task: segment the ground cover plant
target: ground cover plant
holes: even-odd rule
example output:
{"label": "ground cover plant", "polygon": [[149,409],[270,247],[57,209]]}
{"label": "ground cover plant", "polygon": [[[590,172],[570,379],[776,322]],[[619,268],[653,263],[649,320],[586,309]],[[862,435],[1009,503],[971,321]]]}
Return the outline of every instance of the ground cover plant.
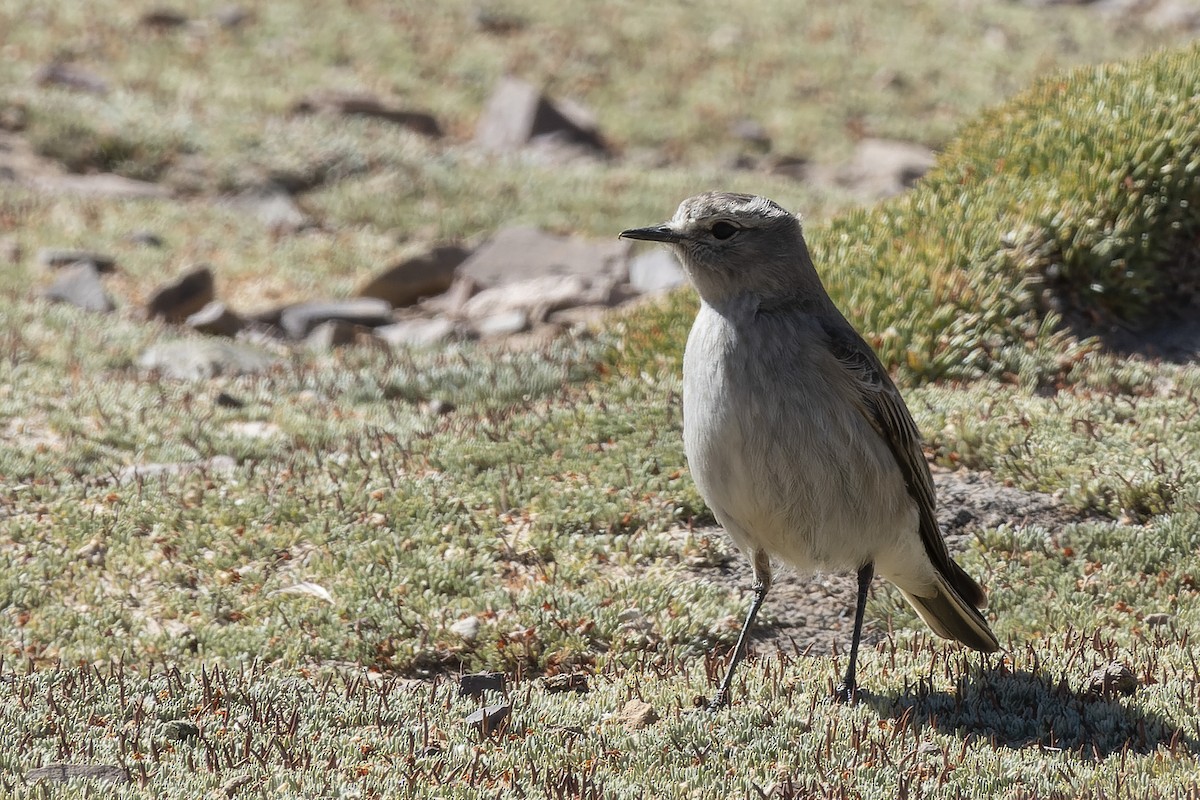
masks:
{"label": "ground cover plant", "polygon": [[[14,257],[0,272],[0,782],[12,796],[717,797],[1171,797],[1198,791],[1200,746],[1195,645],[1200,547],[1198,367],[1113,350],[1106,332],[1185,312],[1197,230],[1199,50],[1194,46],[1033,80],[1050,68],[1150,47],[1163,37],[1116,26],[1091,12],[1006,5],[783,5],[729,27],[715,3],[606,11],[583,28],[578,5],[527,3],[485,10],[516,27],[498,36],[464,5],[429,17],[404,7],[263,4],[245,28],[221,29],[197,8],[190,28],[130,37],[143,10],[101,3],[49,9],[3,2],[2,110],[21,109],[20,138],[71,169],[102,169],[173,186],[171,197],[124,202],[0,184],[0,228]],[[1004,655],[983,659],[933,640],[893,592],[877,584],[868,612],[874,635],[860,663],[864,702],[848,709],[827,703],[841,655],[773,639],[741,674],[730,710],[710,716],[694,703],[711,692],[745,604],[744,587],[721,579],[737,562],[690,483],[679,437],[679,357],[696,299],[686,290],[607,319],[592,333],[522,350],[466,344],[435,351],[270,349],[277,364],[262,375],[175,381],[137,366],[147,346],[191,334],[132,314],[92,315],[33,299],[43,274],[28,254],[43,246],[88,245],[118,252],[122,268],[107,285],[133,303],[182,262],[210,260],[230,294],[249,307],[302,297],[314,285],[345,294],[405,240],[475,238],[513,217],[557,229],[606,234],[665,217],[679,198],[712,185],[762,192],[807,211],[814,255],[835,297],[895,371],[940,474],[967,469],[992,485],[1052,499],[1057,516],[967,526],[957,559],[988,585]],[[597,107],[621,159],[556,168],[482,158],[463,143],[492,79],[514,69]],[[783,148],[836,159],[856,130],[915,138],[944,149],[936,168],[907,195],[859,209],[842,193],[726,166],[730,122],[760,116]],[[440,145],[370,123],[285,114],[297,94],[329,83],[357,83],[422,100],[459,139]],[[321,223],[317,232],[277,237],[220,198],[267,173],[312,183],[300,200]],[[30,83],[35,67],[67,56],[98,68],[116,89],[101,97]],[[503,671],[506,690],[460,695],[459,674]],[[173,245],[165,258],[124,239],[134,229],[160,230]],[[786,601],[767,604],[765,632],[811,610]],[[58,782],[52,764],[89,765],[101,771]],[[583,676],[588,692],[556,690],[565,676]]]}

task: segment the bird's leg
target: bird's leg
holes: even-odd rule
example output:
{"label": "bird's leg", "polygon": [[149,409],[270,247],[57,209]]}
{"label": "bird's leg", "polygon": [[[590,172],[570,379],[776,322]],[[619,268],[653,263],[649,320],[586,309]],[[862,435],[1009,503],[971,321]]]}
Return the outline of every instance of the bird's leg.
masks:
{"label": "bird's leg", "polygon": [[759,550],[754,555],[754,569],[756,581],[753,587],[753,599],[733,651],[724,677],[714,697],[707,706],[709,711],[719,710],[728,704],[730,689],[735,669],[744,656],[749,632],[756,616],[763,604],[771,583],[771,569],[769,559],[765,551]]}
{"label": "bird's leg", "polygon": [[857,686],[856,681],[856,665],[867,596],[870,584],[874,574],[874,565],[870,562],[859,569],[857,574],[858,586],[854,626],[848,665],[843,679],[834,692],[834,700],[839,703],[852,702],[856,699]]}

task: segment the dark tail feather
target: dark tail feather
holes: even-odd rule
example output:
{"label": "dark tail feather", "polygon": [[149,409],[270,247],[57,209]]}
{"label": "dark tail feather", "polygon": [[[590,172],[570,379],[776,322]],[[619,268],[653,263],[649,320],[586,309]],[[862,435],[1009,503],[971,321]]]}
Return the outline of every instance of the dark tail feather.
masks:
{"label": "dark tail feather", "polygon": [[[901,589],[902,593],[924,622],[941,637],[956,640],[971,648],[983,652],[994,652],[1000,648],[999,642],[985,620],[973,604],[966,602],[941,576],[929,596],[917,596]],[[975,589],[975,596],[986,602],[986,596],[980,586],[959,568],[958,572],[970,582],[970,588]]]}

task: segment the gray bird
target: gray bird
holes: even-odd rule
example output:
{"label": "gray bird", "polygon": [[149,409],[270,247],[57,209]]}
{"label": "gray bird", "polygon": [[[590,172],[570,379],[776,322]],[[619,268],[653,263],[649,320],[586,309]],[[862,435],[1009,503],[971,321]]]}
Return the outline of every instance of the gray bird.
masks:
{"label": "gray bird", "polygon": [[950,558],[935,516],[935,490],[911,413],[876,355],[835,307],[813,266],[798,219],[768,198],[714,191],[684,200],[669,223],[621,232],[620,237],[666,243],[675,251],[702,301],[685,348],[683,397],[685,450],[694,480],[709,507],[740,549],[750,557],[755,575],[754,597],[723,680],[709,708],[726,705],[735,668],[744,653],[747,635],[770,587],[773,556],[801,570],[857,571],[858,593],[849,663],[834,698],[852,702],[856,693],[856,662],[867,592],[875,571],[894,584],[934,633],[987,653],[1000,646],[979,610],[986,607],[986,591]]}

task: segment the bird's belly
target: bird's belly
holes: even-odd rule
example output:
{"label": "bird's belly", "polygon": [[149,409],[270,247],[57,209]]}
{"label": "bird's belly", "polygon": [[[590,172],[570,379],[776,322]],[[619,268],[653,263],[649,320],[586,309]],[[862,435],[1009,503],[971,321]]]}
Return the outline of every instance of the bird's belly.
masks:
{"label": "bird's belly", "polygon": [[[760,549],[800,569],[854,570],[870,561],[908,560],[907,555],[892,551],[916,540],[917,514],[892,454],[864,416],[841,403],[838,388],[812,380],[803,372],[756,374],[732,361],[718,359],[688,364],[694,371],[685,382],[684,407],[685,448],[693,477],[710,508],[741,549],[749,553]],[[697,369],[707,373],[701,384],[695,381]]]}

